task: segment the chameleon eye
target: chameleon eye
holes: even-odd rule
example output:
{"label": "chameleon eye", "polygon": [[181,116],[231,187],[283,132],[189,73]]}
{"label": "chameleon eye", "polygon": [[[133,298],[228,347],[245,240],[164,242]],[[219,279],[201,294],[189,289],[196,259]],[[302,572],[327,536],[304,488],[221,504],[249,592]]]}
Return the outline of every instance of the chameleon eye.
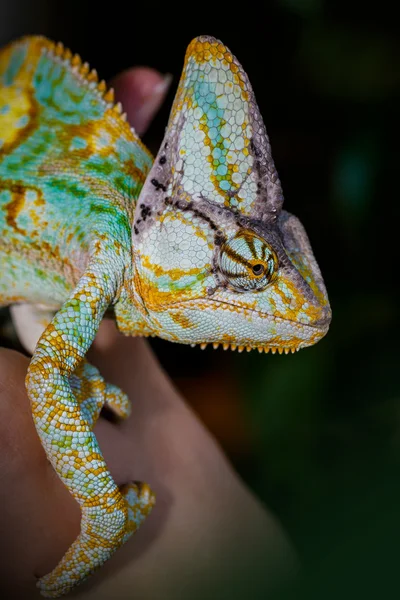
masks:
{"label": "chameleon eye", "polygon": [[241,231],[232,238],[228,240],[221,246],[219,258],[219,268],[225,280],[237,291],[262,291],[275,277],[278,266],[277,256],[271,247],[260,237],[249,231]]}

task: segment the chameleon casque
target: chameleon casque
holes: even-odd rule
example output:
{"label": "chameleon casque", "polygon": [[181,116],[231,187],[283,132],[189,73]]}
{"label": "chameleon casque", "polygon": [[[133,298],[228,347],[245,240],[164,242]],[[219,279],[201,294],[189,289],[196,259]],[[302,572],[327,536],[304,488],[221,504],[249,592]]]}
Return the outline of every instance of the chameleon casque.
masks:
{"label": "chameleon casque", "polygon": [[113,102],[113,94],[77,55],[42,37],[34,36],[15,41],[0,51],[0,304],[12,305],[12,315],[23,344],[34,353],[25,379],[36,429],[54,469],[82,508],[81,533],[52,572],[37,581],[42,594],[50,598],[65,594],[102,564],[138,527],[153,507],[154,495],[146,483],[129,483],[120,490],[111,478],[92,430],[104,403],[122,419],[129,414],[129,400],[121,390],[105,383],[98,371],[84,359],[106,311],[112,309],[119,329],[126,335],[155,335],[174,342],[205,345],[209,343],[231,349],[286,353],[314,344],[326,334],[332,316],[326,290],[306,234],[298,218],[282,210],[283,196],[264,125],[249,80],[238,61],[222,43],[205,35],[190,42],[165,137],[155,161],[126,121],[120,105]]}

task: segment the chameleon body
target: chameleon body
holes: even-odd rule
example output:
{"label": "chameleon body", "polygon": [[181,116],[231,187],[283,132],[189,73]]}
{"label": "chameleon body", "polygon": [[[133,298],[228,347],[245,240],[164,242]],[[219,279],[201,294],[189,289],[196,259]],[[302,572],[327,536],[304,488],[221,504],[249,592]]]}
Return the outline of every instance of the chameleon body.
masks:
{"label": "chameleon body", "polygon": [[287,352],[315,344],[328,330],[331,314],[325,287],[306,234],[297,218],[282,210],[283,197],[265,129],[248,78],[237,60],[222,43],[205,35],[192,41],[187,50],[183,71],[164,140],[154,163],[104,84],[90,68],[61,45],[40,37],[26,37],[7,46],[0,53],[0,304],[12,306],[17,329],[23,312],[39,335],[32,343],[26,330],[19,330],[27,346],[36,344],[25,381],[35,424],[49,460],[82,509],[81,533],[52,572],[37,581],[42,594],[52,598],[68,592],[104,562],[138,527],[153,507],[154,497],[147,484],[129,483],[120,490],[111,478],[92,430],[104,403],[123,418],[129,414],[129,401],[120,389],[105,383],[98,371],[84,360],[105,312],[112,307],[120,331],[130,335],[156,335],[172,341],[190,344],[222,344],[224,348]]}

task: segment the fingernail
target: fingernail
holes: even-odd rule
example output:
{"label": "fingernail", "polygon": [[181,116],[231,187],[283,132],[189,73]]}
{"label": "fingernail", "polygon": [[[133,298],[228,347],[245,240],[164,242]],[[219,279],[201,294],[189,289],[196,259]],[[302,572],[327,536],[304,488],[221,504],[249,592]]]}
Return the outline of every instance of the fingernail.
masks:
{"label": "fingernail", "polygon": [[172,74],[168,73],[166,74],[165,74],[162,80],[155,86],[154,87],[151,94],[151,97],[158,96],[165,96],[171,84],[172,80]]}
{"label": "fingernail", "polygon": [[172,75],[168,73],[169,74],[164,75],[163,79],[156,84],[149,92],[142,95],[140,107],[136,110],[135,119],[136,123],[141,125],[136,127],[139,131],[144,131],[161,105],[167,93],[172,81]]}

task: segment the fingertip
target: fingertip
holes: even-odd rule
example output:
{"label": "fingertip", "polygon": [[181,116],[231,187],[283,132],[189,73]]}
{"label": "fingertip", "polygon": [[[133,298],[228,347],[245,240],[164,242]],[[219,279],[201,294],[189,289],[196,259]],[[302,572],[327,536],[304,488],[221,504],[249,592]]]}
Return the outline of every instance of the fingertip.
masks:
{"label": "fingertip", "polygon": [[122,104],[129,121],[133,126],[138,134],[143,134],[148,127],[154,116],[159,109],[167,93],[171,80],[171,75],[164,75],[153,69],[146,67],[136,67],[123,72],[115,77],[112,81],[112,85],[115,91],[116,97]]}

